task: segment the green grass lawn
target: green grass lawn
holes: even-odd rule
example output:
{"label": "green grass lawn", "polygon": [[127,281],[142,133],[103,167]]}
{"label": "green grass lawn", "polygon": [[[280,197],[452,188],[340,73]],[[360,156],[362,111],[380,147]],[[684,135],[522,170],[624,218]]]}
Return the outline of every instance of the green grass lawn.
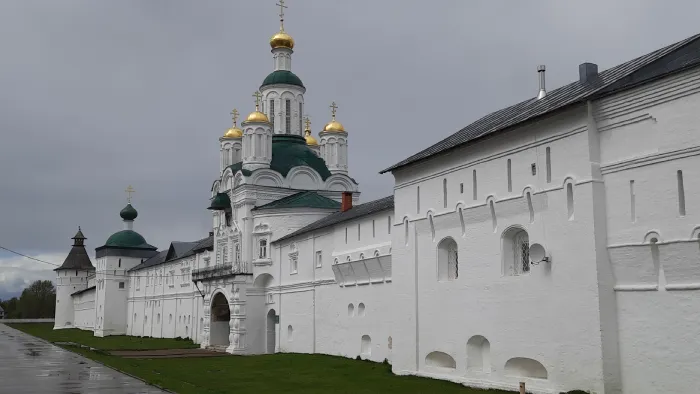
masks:
{"label": "green grass lawn", "polygon": [[156,338],[147,338],[128,336],[110,336],[101,338],[94,336],[93,332],[77,329],[71,329],[53,330],[53,323],[23,323],[21,324],[8,324],[8,326],[25,332],[31,335],[36,336],[51,342],[72,342],[103,350],[143,350],[196,348],[200,347],[189,340],[164,339]]}
{"label": "green grass lawn", "polygon": [[[271,355],[157,359],[135,359],[123,358],[72,346],[71,350],[116,369],[138,377],[148,382],[181,394],[236,393],[296,393],[313,394],[342,393],[365,394],[373,393],[478,394],[504,394],[504,391],[487,391],[467,388],[461,385],[439,380],[392,375],[389,365],[331,356],[302,354],[277,354]],[[69,330],[52,331],[49,324],[11,324],[13,328],[50,341],[69,341],[83,344],[99,349],[158,349],[191,346],[190,342],[165,339],[122,337],[95,338],[89,332]]]}

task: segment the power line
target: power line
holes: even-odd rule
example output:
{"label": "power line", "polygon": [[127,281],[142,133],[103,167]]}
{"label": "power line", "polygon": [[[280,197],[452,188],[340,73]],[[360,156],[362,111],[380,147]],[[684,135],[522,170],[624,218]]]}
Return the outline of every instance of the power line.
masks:
{"label": "power line", "polygon": [[[180,277],[185,277],[190,276],[190,273],[185,274],[161,275],[141,275],[131,274],[133,275],[125,274],[112,274],[107,271],[117,271],[115,270],[104,270],[104,275],[106,276],[124,278],[157,278]],[[60,264],[53,263],[32,257],[10,249],[2,246],[0,246],[0,249],[2,249],[15,254],[35,261],[54,266],[59,267]]]}
{"label": "power line", "polygon": [[0,249],[2,249],[18,255],[35,261],[55,266],[59,266],[61,265],[42,260],[29,256],[23,254],[7,248],[0,246]]}

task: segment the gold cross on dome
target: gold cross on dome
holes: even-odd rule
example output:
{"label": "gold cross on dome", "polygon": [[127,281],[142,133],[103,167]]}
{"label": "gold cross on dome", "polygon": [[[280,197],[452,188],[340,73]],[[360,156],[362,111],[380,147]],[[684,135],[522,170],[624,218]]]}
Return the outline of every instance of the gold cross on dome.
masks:
{"label": "gold cross on dome", "polygon": [[284,9],[287,8],[288,8],[284,3],[285,0],[280,0],[278,1],[280,2],[275,4],[280,7],[280,15],[279,13],[280,19],[280,30],[283,31],[284,31],[284,24],[283,26],[284,20]]}
{"label": "gold cross on dome", "polygon": [[258,91],[256,91],[253,95],[255,98],[256,111],[259,111],[260,100],[262,96],[262,94]]}
{"label": "gold cross on dome", "polygon": [[233,125],[235,126],[237,125],[237,121],[239,114],[238,110],[234,108],[231,112],[230,114],[232,115]]}
{"label": "gold cross on dome", "polygon": [[332,114],[332,120],[335,120],[336,112],[336,111],[338,107],[334,101],[333,101],[331,105],[330,106]]}
{"label": "gold cross on dome", "polygon": [[135,192],[135,191],[131,185],[129,185],[125,191],[128,195],[127,200],[128,203],[131,203],[131,194]]}
{"label": "gold cross on dome", "polygon": [[306,130],[310,130],[310,128],[311,122],[309,117],[307,115],[305,118],[305,122]]}

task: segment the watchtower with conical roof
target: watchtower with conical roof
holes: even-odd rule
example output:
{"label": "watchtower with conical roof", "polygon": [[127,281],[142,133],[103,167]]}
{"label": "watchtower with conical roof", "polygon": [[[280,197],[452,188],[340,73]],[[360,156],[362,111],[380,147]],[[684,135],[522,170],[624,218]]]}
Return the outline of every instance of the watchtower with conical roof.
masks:
{"label": "watchtower with conical roof", "polygon": [[56,301],[55,322],[54,329],[73,328],[75,325],[74,303],[73,305],[72,294],[84,290],[88,287],[88,277],[96,270],[92,264],[85,248],[84,242],[86,238],[79,227],[77,232],[73,238],[74,242],[71,250],[62,265],[54,270],[57,274],[56,285]]}
{"label": "watchtower with conical roof", "polygon": [[129,195],[126,206],[120,211],[120,216],[124,221],[123,229],[111,235],[103,246],[96,248],[96,288],[95,309],[96,313],[95,324],[95,336],[120,335],[126,335],[127,321],[127,299],[129,288],[128,271],[145,260],[157,254],[157,248],[147,243],[144,237],[133,229],[133,224],[138,215],[137,210],[131,205],[131,194],[135,190],[130,186],[125,190]]}

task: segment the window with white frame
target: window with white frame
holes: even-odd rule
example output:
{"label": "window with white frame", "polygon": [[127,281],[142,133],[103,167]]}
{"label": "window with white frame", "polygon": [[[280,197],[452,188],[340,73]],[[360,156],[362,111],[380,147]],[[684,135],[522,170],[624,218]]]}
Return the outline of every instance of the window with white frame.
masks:
{"label": "window with white frame", "polygon": [[259,244],[259,259],[267,259],[268,254],[267,251],[268,246],[267,243],[267,239],[260,239]]}
{"label": "window with white frame", "polygon": [[234,246],[235,256],[235,262],[236,264],[240,263],[241,253],[240,247],[240,243],[236,242]]}
{"label": "window with white frame", "polygon": [[518,227],[511,227],[504,232],[502,239],[502,251],[504,268],[503,270],[504,274],[512,276],[530,273],[529,244],[529,237],[527,231]]}
{"label": "window with white frame", "polygon": [[320,251],[316,251],[316,266],[317,268],[321,268],[322,266],[322,251],[318,250]]}
{"label": "window with white frame", "polygon": [[298,256],[295,254],[290,256],[290,274],[296,274],[298,271]]}

